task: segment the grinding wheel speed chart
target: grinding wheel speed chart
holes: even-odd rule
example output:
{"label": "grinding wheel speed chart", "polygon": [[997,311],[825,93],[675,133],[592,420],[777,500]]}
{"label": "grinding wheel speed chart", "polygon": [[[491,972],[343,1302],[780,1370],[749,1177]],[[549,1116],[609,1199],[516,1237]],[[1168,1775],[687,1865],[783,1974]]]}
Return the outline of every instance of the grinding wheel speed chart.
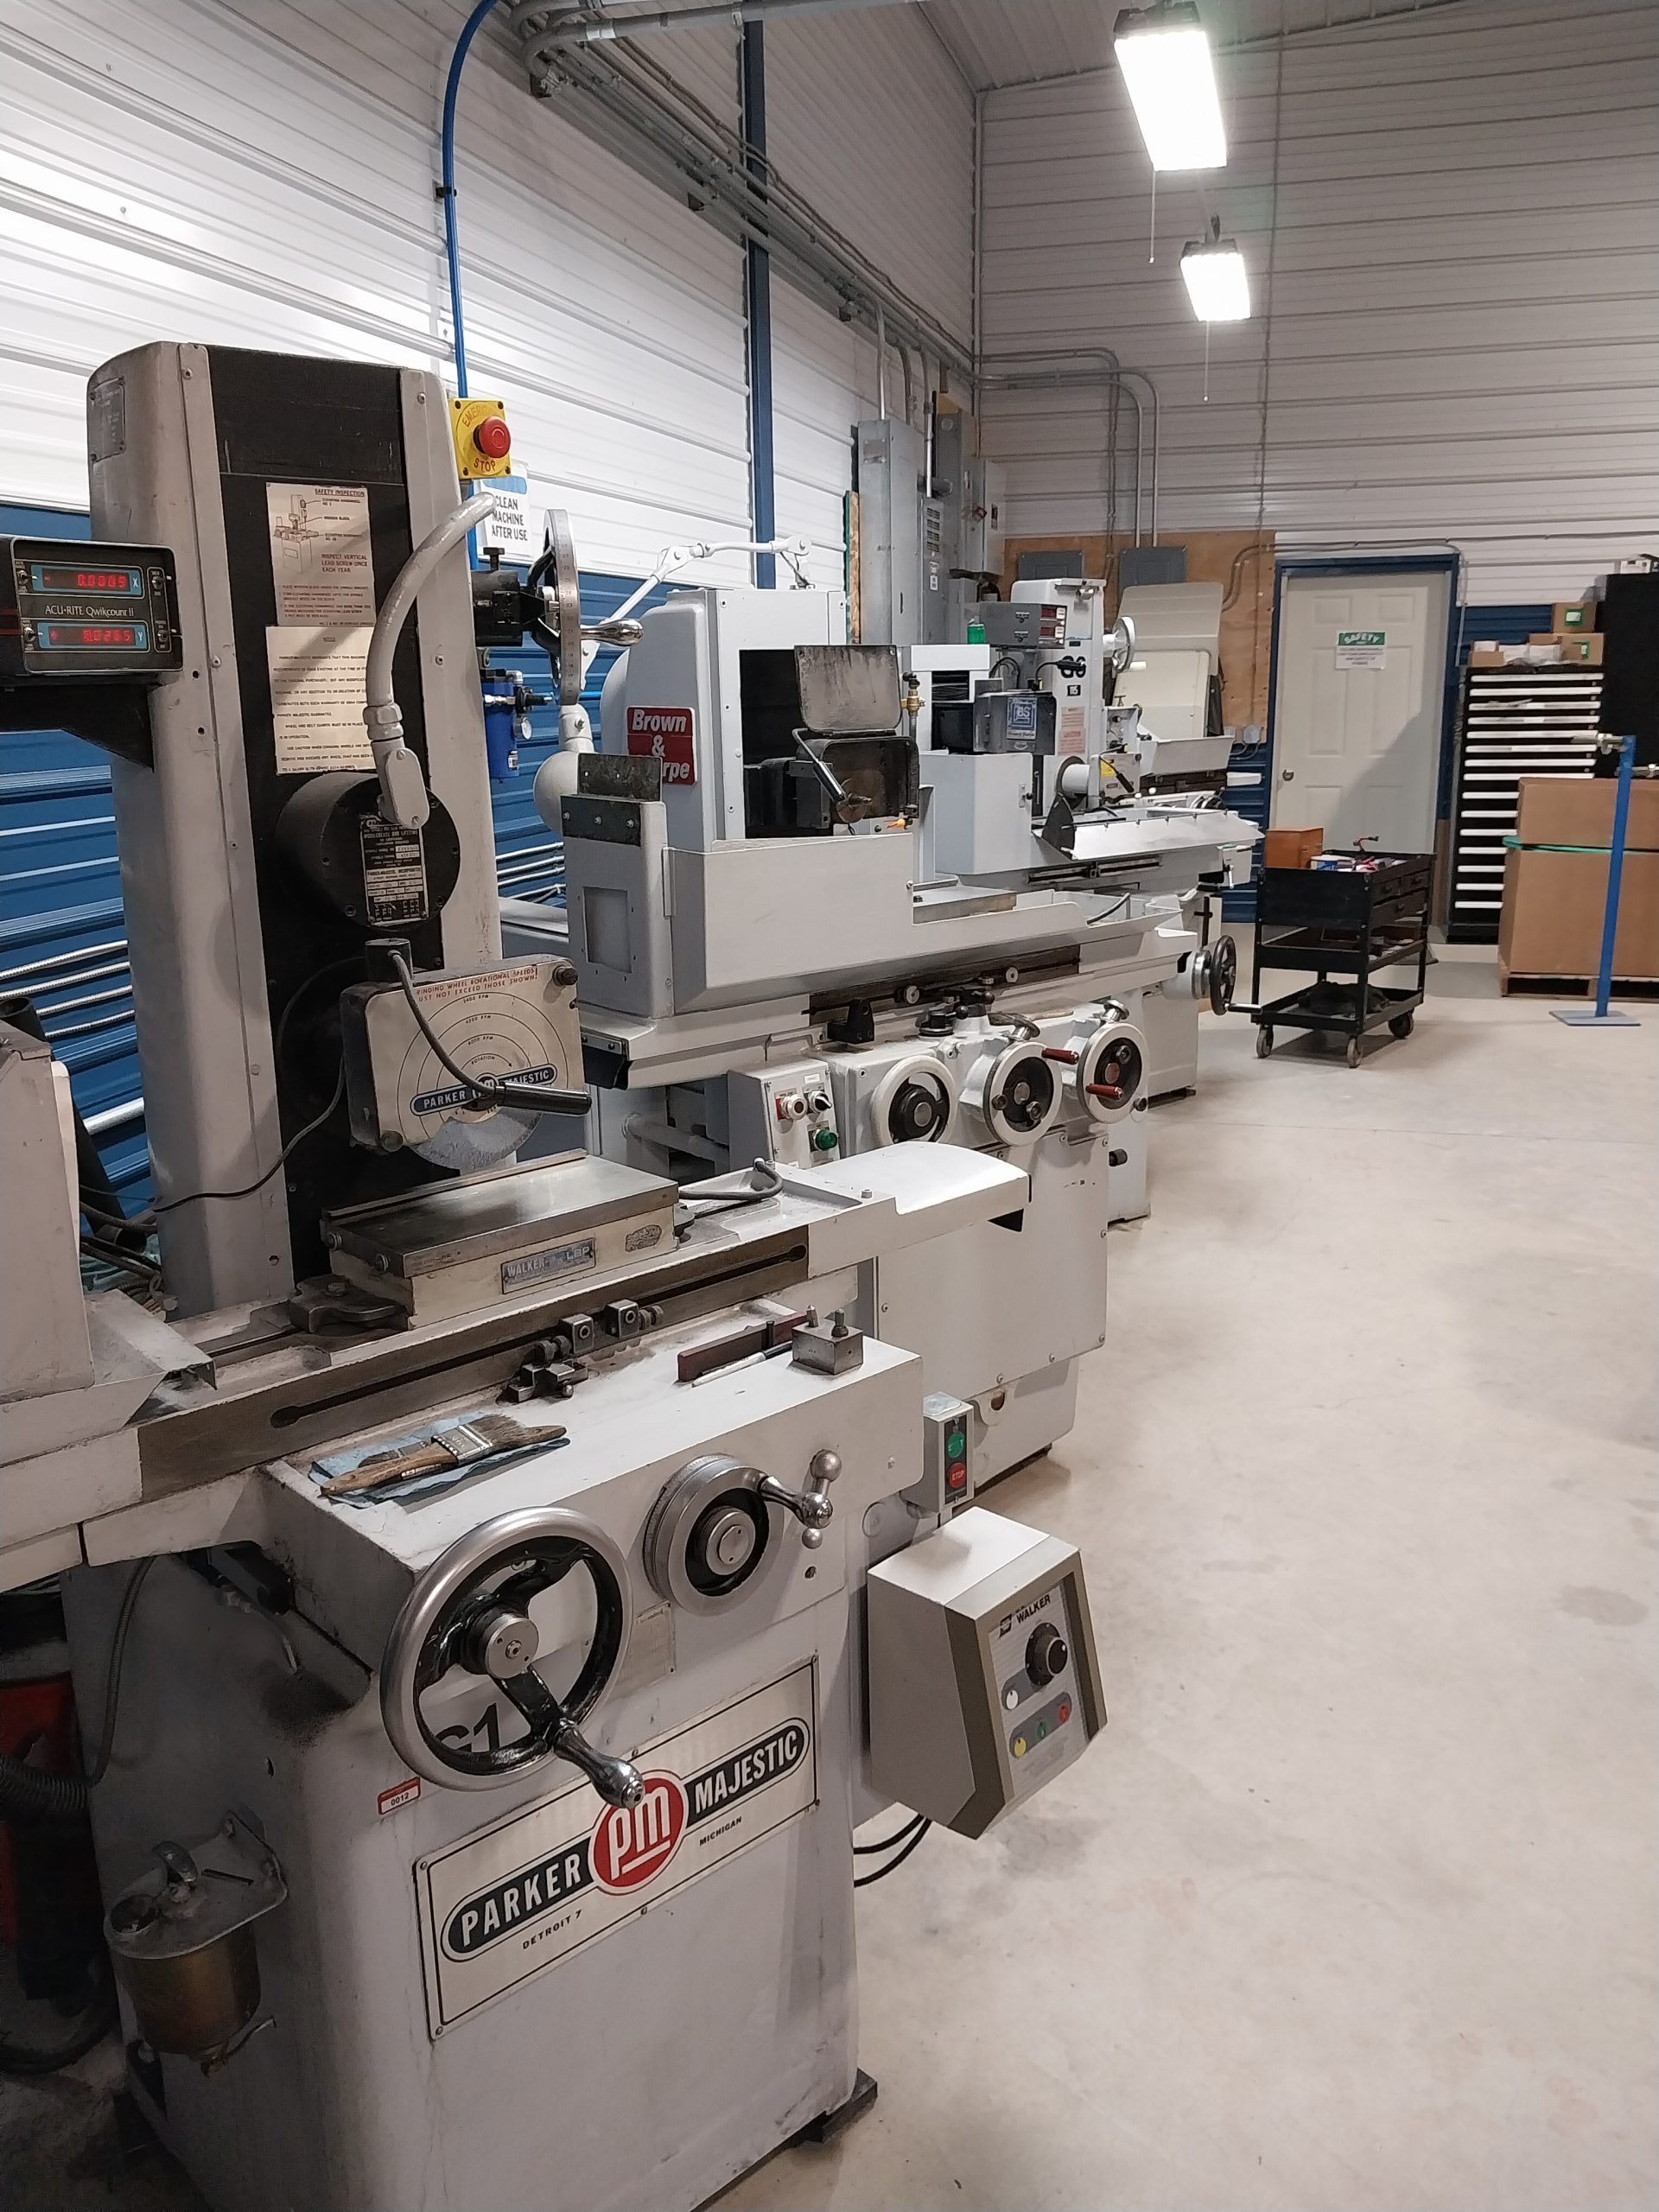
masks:
{"label": "grinding wheel speed chart", "polygon": [[[396,1076],[398,1103],[425,1132],[413,1147],[428,1161],[462,1172],[492,1164],[515,1150],[531,1134],[538,1116],[529,1109],[497,1107],[472,1099],[417,1031],[410,1039]],[[448,1054],[467,1076],[482,1084],[512,1081],[552,1088],[565,1087],[568,1077],[551,1027],[522,1000],[508,1000],[497,994],[461,996],[423,990],[422,1009]]]}

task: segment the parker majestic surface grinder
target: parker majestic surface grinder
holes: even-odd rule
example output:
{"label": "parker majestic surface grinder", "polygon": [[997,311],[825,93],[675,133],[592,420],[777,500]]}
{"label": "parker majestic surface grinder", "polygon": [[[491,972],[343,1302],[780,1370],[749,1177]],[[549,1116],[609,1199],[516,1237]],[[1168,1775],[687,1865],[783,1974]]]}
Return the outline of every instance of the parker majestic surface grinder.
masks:
{"label": "parker majestic surface grinder", "polygon": [[[212,2203],[227,2212],[582,2212],[692,2207],[796,2133],[859,2108],[853,1826],[886,1803],[976,1835],[1078,1757],[1105,1719],[1082,1567],[1073,1548],[960,1501],[969,1441],[960,1402],[926,1395],[918,1357],[877,1339],[874,1268],[1023,1207],[1027,1173],[985,1152],[910,1143],[807,1169],[777,1161],[684,1185],[582,1151],[514,1164],[543,1116],[586,1112],[573,971],[559,958],[501,961],[474,601],[501,625],[501,576],[469,589],[451,409],[429,374],[168,344],[109,363],[89,387],[93,533],[71,582],[29,541],[9,542],[0,709],[9,725],[74,727],[115,754],[114,786],[156,1198],[152,1222],[101,1220],[77,1182],[63,1072],[36,1039],[0,1028],[0,1179],[32,1265],[10,1273],[0,1335],[0,1580],[61,1575],[91,1771],[90,1799],[135,2097]],[[582,624],[568,543],[560,532],[518,593],[563,693],[579,680]],[[108,1238],[156,1227],[169,1301],[80,1291],[80,1217]]]}

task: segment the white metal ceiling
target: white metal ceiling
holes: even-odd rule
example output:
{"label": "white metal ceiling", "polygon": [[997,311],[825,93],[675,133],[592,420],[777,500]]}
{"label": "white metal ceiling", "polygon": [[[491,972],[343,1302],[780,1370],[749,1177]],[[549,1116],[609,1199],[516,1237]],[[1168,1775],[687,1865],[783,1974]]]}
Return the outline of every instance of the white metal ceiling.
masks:
{"label": "white metal ceiling", "polygon": [[[982,89],[1072,74],[1106,67],[1112,61],[1112,29],[1121,0],[923,0],[931,22],[970,83]],[[1281,31],[1297,35],[1395,16],[1433,11],[1464,0],[1198,0],[1201,16],[1219,49],[1277,36]]]}

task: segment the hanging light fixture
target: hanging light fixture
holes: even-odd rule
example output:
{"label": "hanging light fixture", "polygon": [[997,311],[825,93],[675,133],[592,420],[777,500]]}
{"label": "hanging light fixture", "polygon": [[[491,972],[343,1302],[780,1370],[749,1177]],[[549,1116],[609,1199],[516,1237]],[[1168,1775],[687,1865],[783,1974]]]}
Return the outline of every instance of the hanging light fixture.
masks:
{"label": "hanging light fixture", "polygon": [[1159,0],[1159,4],[1120,11],[1113,30],[1115,48],[1154,172],[1215,168],[1226,164],[1226,143],[1209,41],[1192,0]]}
{"label": "hanging light fixture", "polygon": [[1248,320],[1251,310],[1248,275],[1243,257],[1234,240],[1220,237],[1220,217],[1211,217],[1210,237],[1187,245],[1181,254],[1180,269],[1197,317],[1205,323]]}

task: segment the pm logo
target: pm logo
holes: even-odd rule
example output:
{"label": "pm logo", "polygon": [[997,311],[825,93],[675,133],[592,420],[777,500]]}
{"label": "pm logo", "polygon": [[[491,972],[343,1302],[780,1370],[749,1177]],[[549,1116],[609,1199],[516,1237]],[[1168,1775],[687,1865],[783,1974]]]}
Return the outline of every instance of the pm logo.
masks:
{"label": "pm logo", "polygon": [[594,1878],[603,1890],[617,1894],[640,1888],[671,1861],[685,1832],[689,1808],[687,1792],[679,1777],[661,1771],[645,1777],[645,1795],[635,1808],[607,1807],[593,1832],[588,1854]]}

